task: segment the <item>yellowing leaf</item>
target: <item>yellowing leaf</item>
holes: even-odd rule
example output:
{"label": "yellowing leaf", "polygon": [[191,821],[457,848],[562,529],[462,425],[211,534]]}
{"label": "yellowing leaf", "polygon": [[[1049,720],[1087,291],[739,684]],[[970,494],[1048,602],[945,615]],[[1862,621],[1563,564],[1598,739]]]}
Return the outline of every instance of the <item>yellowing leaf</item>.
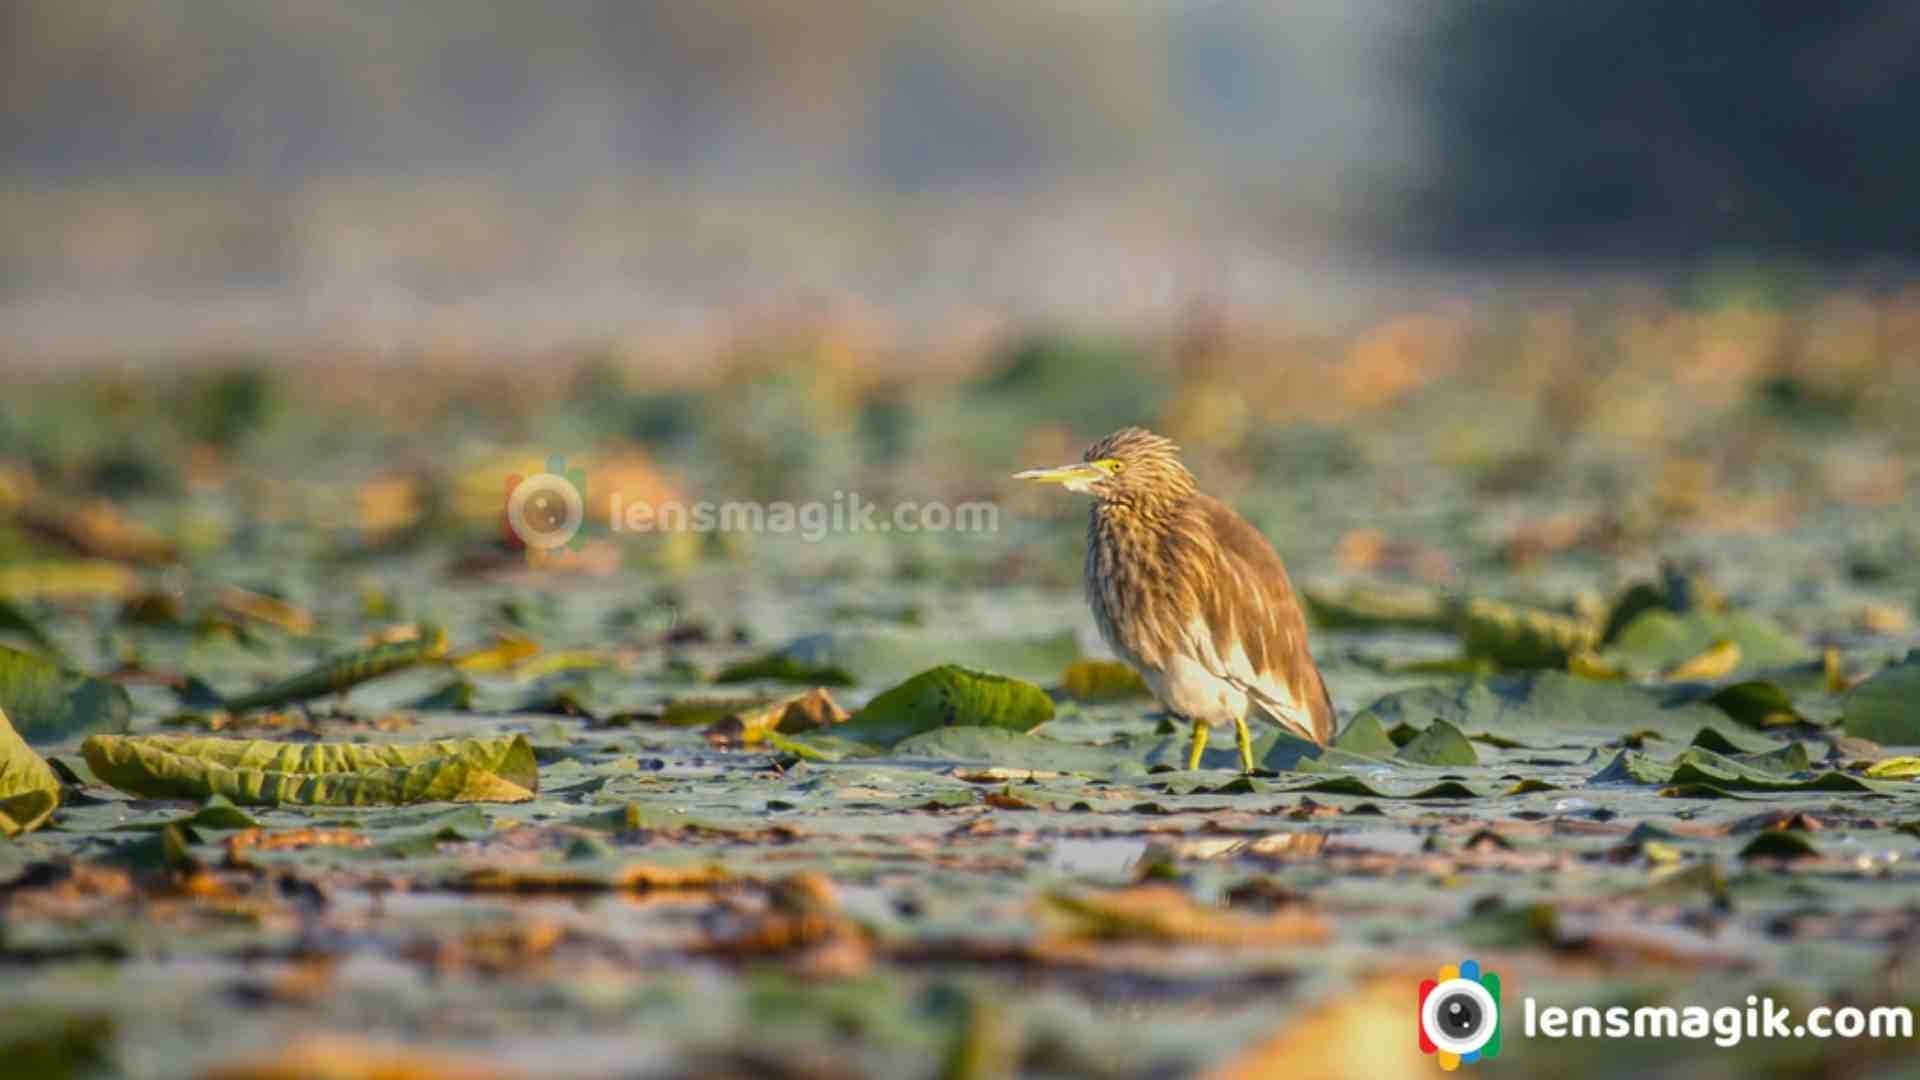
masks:
{"label": "yellowing leaf", "polygon": [[497,673],[506,671],[539,654],[541,650],[537,642],[527,638],[514,636],[502,636],[489,646],[461,654],[452,660],[453,665],[463,671],[474,673]]}
{"label": "yellowing leaf", "polygon": [[131,568],[119,563],[102,560],[67,560],[17,564],[0,567],[0,596],[15,600],[40,599],[127,598],[139,590],[139,577]]}
{"label": "yellowing leaf", "polygon": [[1432,967],[1371,974],[1357,986],[1332,993],[1264,1039],[1205,1074],[1206,1080],[1260,1080],[1271,1077],[1313,1077],[1319,1080],[1427,1080],[1440,1074],[1433,1057],[1421,1053],[1411,1030],[1414,997],[1407,989],[1434,975]]}
{"label": "yellowing leaf", "polygon": [[1865,775],[1871,778],[1907,778],[1920,777],[1920,757],[1904,756],[1878,761],[1868,768]]}
{"label": "yellowing leaf", "polygon": [[4,710],[0,708],[0,832],[9,837],[34,829],[43,824],[57,805],[60,786],[59,779],[50,766],[15,732]]}
{"label": "yellowing leaf", "polygon": [[1660,673],[1659,678],[1670,681],[1710,681],[1726,676],[1739,666],[1743,652],[1738,642],[1723,638],[1716,641],[1705,650],[1672,666]]}
{"label": "yellowing leaf", "polygon": [[1199,944],[1225,947],[1259,945],[1313,944],[1325,941],[1331,932],[1325,920],[1313,912],[1289,908],[1270,913],[1244,912],[1200,903],[1175,886],[1159,884],[1144,884],[1114,891],[1050,895],[1044,899],[1048,909],[1067,918],[1069,938]]}
{"label": "yellowing leaf", "polygon": [[142,736],[92,736],[82,744],[82,754],[97,777],[119,790],[147,798],[201,798],[218,793],[241,805],[293,804],[344,806],[397,805],[429,801],[519,802],[533,798],[538,789],[537,768],[531,747],[522,736],[402,744],[288,743],[271,741],[150,735]]}
{"label": "yellowing leaf", "polygon": [[1568,659],[1568,673],[1583,678],[1602,681],[1622,681],[1628,677],[1626,672],[1589,649],[1574,652]]}

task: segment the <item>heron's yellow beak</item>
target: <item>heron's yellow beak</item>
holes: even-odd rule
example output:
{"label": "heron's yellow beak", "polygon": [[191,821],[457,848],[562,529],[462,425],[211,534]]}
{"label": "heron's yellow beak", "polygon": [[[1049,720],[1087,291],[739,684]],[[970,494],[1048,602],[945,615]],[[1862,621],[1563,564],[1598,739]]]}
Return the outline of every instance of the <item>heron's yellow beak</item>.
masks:
{"label": "heron's yellow beak", "polygon": [[1105,478],[1107,474],[1096,466],[1085,463],[1076,463],[1055,468],[1029,470],[1014,474],[1013,478],[1040,482],[1060,484],[1070,491],[1083,493],[1089,490],[1091,484]]}

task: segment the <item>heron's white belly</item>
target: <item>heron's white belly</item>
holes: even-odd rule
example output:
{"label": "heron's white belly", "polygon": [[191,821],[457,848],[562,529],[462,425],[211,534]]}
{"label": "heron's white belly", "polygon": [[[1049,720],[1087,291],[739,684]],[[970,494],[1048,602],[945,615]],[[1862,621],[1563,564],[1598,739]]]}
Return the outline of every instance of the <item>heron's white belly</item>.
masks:
{"label": "heron's white belly", "polygon": [[1143,677],[1159,701],[1170,711],[1189,720],[1198,720],[1213,726],[1229,724],[1247,715],[1248,695],[1227,679],[1213,674],[1195,660],[1182,656],[1171,657],[1163,671],[1143,670]]}

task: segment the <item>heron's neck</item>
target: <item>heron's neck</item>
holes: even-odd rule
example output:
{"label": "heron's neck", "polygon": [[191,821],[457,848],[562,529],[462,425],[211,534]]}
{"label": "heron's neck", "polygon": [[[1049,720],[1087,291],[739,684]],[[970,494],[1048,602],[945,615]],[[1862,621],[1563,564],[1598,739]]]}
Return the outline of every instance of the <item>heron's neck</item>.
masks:
{"label": "heron's neck", "polygon": [[1122,541],[1135,540],[1144,541],[1156,539],[1172,529],[1190,496],[1135,496],[1122,500],[1096,500],[1091,511],[1093,527]]}

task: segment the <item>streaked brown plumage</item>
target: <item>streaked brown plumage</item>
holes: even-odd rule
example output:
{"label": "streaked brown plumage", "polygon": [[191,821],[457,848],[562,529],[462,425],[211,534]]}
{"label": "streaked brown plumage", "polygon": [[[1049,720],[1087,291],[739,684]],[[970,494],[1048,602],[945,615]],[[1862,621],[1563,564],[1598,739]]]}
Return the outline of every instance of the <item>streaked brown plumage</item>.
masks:
{"label": "streaked brown plumage", "polygon": [[1233,723],[1239,737],[1243,767],[1252,768],[1247,715],[1263,715],[1322,746],[1331,738],[1335,715],[1325,685],[1308,648],[1306,621],[1281,560],[1259,531],[1220,501],[1199,492],[1171,440],[1131,426],[1092,444],[1081,464],[1018,474],[1022,478],[1051,481],[1093,496],[1085,575],[1087,594],[1103,637],[1121,658],[1139,670],[1166,709],[1194,724],[1193,761],[1196,765],[1210,726]]}

